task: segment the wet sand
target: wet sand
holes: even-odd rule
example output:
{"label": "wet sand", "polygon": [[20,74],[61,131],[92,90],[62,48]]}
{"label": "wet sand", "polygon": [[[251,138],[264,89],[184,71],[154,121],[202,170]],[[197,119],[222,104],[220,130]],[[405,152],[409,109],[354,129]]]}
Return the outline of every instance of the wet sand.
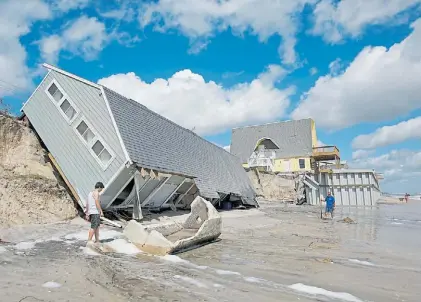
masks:
{"label": "wet sand", "polygon": [[[82,250],[87,226],[67,223],[44,226],[33,226],[0,230],[0,238],[14,243],[0,245],[0,301],[219,301],[419,301],[421,274],[421,242],[418,237],[421,232],[421,202],[411,201],[402,205],[381,205],[371,209],[337,208],[333,221],[320,219],[320,208],[307,206],[288,206],[283,204],[263,203],[260,210],[229,211],[223,213],[223,233],[218,242],[174,256],[157,257],[144,254],[132,255],[121,253],[102,255],[88,255]],[[105,237],[116,237],[117,232],[104,230],[104,241],[110,241]],[[356,223],[352,224],[340,222],[345,217],[351,217]],[[121,248],[122,252],[128,252],[128,248]]]}

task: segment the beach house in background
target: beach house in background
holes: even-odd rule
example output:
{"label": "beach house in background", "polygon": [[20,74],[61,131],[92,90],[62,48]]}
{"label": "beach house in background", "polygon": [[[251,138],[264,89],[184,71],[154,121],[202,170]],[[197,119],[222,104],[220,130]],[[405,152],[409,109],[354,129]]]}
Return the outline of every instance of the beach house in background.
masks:
{"label": "beach house in background", "polygon": [[232,129],[232,136],[231,153],[239,157],[245,169],[255,169],[277,174],[285,174],[298,173],[303,174],[304,179],[306,203],[319,206],[321,197],[326,196],[328,191],[335,195],[337,206],[374,206],[380,197],[380,186],[379,182],[382,178],[380,174],[371,169],[349,169],[345,163],[341,163],[339,149],[335,146],[318,146],[315,122],[311,119],[298,120],[272,123],[268,124],[238,128]]}
{"label": "beach house in background", "polygon": [[340,154],[338,149],[334,146],[318,146],[315,122],[311,119],[298,120],[279,122],[261,125],[241,127],[232,129],[232,140],[230,152],[240,158],[244,168],[257,168],[276,173],[305,172],[317,170],[326,163],[330,163],[333,161],[335,167],[340,167]]}
{"label": "beach house in background", "polygon": [[247,205],[256,206],[255,193],[251,183],[238,158],[190,131],[161,116],[135,101],[127,98],[107,88],[45,63],[48,73],[22,108],[23,113],[49,152],[49,157],[68,185],[74,196],[79,202],[84,203],[86,196],[98,180],[105,184],[101,202],[104,210],[121,209],[133,209],[134,218],[141,218],[141,207],[160,209],[164,207],[187,207],[198,194],[214,203],[229,198]]}

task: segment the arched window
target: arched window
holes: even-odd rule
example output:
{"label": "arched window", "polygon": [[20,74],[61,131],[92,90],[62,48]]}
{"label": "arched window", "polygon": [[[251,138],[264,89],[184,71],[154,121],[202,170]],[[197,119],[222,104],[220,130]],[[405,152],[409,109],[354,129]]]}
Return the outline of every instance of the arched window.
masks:
{"label": "arched window", "polygon": [[258,140],[254,149],[254,151],[263,149],[268,150],[272,150],[279,149],[278,145],[275,143],[269,138],[267,138],[265,137]]}

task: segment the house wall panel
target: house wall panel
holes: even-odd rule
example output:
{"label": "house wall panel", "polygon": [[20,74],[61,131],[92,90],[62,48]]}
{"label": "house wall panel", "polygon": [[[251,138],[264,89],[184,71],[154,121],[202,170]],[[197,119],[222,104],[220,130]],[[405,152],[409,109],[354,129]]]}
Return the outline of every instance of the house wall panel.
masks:
{"label": "house wall panel", "polygon": [[125,185],[132,179],[134,174],[136,170],[134,167],[124,167],[115,179],[110,183],[108,187],[106,187],[102,194],[101,201],[102,199],[102,206],[104,210],[109,203],[108,201],[106,204],[106,200],[107,201],[115,200],[114,199],[119,192],[124,189]]}
{"label": "house wall panel", "polygon": [[312,142],[312,146],[314,147],[318,147],[318,142],[316,128],[315,122],[312,119],[311,121],[311,128]]}
{"label": "house wall panel", "polygon": [[[274,172],[278,172],[282,173],[286,172],[294,172],[307,171],[311,171],[311,168],[310,157],[298,157],[294,158],[276,159],[274,161]],[[301,169],[299,165],[299,159],[304,159],[305,161],[305,168]],[[289,167],[289,171],[288,171],[288,167]],[[290,164],[285,164],[288,163]]]}
{"label": "house wall panel", "polygon": [[318,205],[320,196],[326,197],[328,191],[331,191],[335,198],[337,206],[347,206],[356,207],[367,206],[369,207],[374,206],[381,195],[381,192],[377,182],[374,177],[374,171],[364,170],[353,171],[351,170],[337,170],[332,173],[324,172],[310,176],[319,183],[319,189],[314,190],[308,187],[306,190],[317,191],[318,198],[314,198],[314,194],[309,192],[307,196],[311,199],[307,202],[314,205]]}
{"label": "house wall panel", "polygon": [[[71,185],[78,191],[82,200],[86,200],[87,194],[93,189],[96,182],[101,181],[106,185],[109,181],[125,162],[124,154],[110,116],[107,109],[105,101],[101,94],[101,90],[55,71],[51,71],[34,94],[30,98],[23,108],[24,112],[48,149],[54,157]],[[115,158],[105,170],[97,161],[74,129],[80,122],[83,117],[93,126],[95,131],[109,147]],[[47,95],[45,91],[53,79],[57,81],[72,102],[79,110],[78,114],[74,121],[70,124],[65,120],[57,107]],[[107,197],[113,194],[110,190],[103,200],[104,205],[108,202]]]}

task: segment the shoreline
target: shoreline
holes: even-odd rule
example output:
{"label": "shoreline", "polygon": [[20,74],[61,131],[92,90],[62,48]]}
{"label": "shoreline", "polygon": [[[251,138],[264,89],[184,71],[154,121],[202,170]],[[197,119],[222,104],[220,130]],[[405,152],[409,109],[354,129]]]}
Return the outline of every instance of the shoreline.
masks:
{"label": "shoreline", "polygon": [[[380,204],[407,204],[411,202],[417,201],[421,201],[421,200],[408,198],[408,201],[405,201],[404,197],[400,197],[400,198],[397,197],[381,196],[379,200],[375,203]],[[401,199],[403,200],[400,200]]]}

